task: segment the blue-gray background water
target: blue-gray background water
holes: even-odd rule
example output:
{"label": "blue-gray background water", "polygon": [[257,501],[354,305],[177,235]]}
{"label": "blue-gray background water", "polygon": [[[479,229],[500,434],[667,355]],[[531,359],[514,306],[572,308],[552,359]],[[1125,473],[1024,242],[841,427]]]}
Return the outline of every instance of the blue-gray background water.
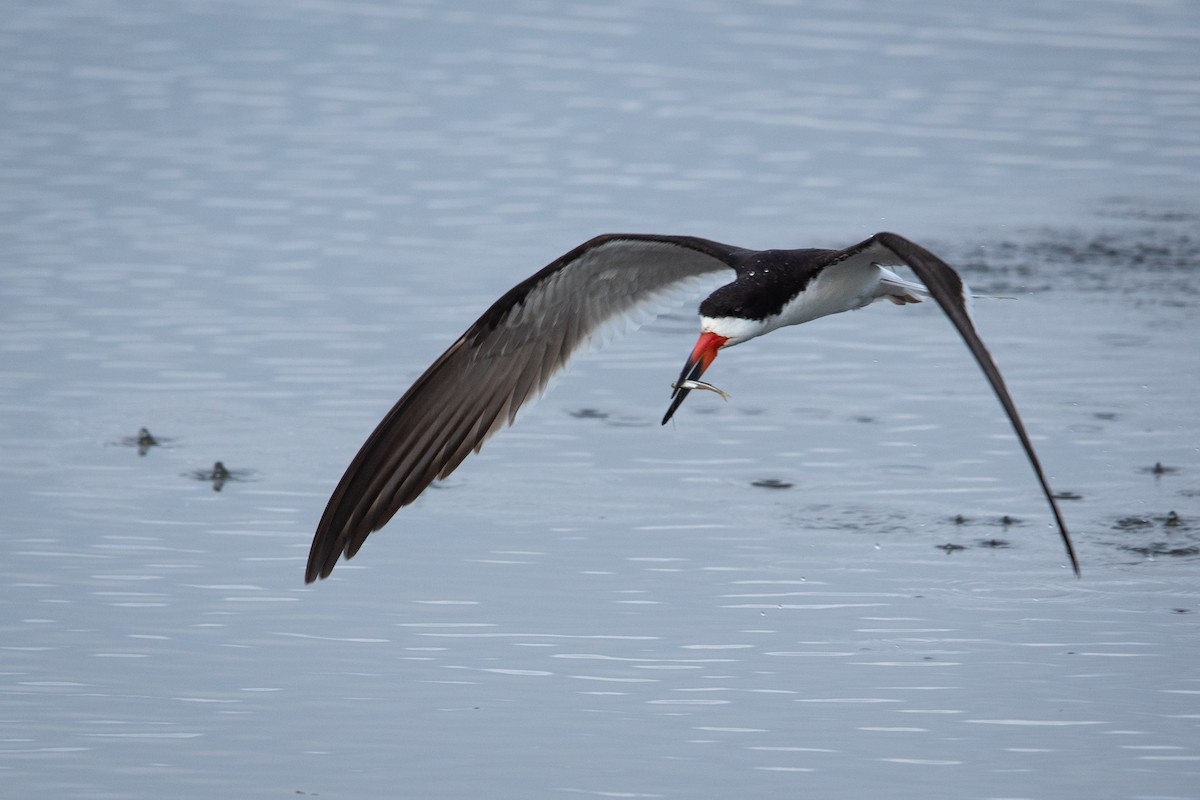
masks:
{"label": "blue-gray background water", "polygon": [[[1192,0],[1053,2],[436,2],[432,1],[5,2],[0,27],[0,783],[11,798],[527,798],[592,797],[1193,798],[1200,796],[1200,321],[1194,250],[1200,211],[1200,9]],[[669,427],[656,424],[696,332],[694,301],[578,363],[550,395],[316,586],[301,582],[308,543],[327,496],[359,444],[407,384],[503,290],[588,237],[611,230],[689,233],[752,247],[846,246],[884,228],[914,237],[958,266],[978,293],[1017,299],[976,301],[977,323],[1005,373],[1073,528],[1085,575],[1073,579],[1032,475],[979,371],[935,307],[874,307],[788,330],[725,353],[708,375],[733,398],[696,392]],[[217,460],[233,473],[218,492],[206,477]],[[144,425],[160,442],[140,455],[134,439]]]}

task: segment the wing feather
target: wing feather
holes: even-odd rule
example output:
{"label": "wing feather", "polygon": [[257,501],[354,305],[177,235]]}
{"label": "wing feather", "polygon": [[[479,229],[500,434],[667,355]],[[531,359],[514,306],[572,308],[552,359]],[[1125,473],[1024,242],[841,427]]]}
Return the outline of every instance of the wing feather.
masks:
{"label": "wing feather", "polygon": [[956,271],[933,253],[900,235],[882,232],[843,252],[849,256],[864,254],[883,264],[903,263],[913,270],[957,330],[987,379],[1005,412],[1030,463],[1051,510],[1075,574],[1080,575],[1079,563],[1064,520],[1018,411],[999,370],[975,328],[970,315],[970,291]]}
{"label": "wing feather", "polygon": [[731,268],[745,250],[700,238],[638,234],[609,234],[587,241],[507,292],[424,372],[381,421],[357,453],[330,498],[315,533],[307,564],[306,583],[329,575],[340,556],[353,557],[370,533],[382,527],[400,508],[414,501],[435,479],[447,477],[472,451],[478,451],[491,435],[514,420],[522,406],[545,390],[552,376],[611,323],[646,321],[668,294],[697,277]]}

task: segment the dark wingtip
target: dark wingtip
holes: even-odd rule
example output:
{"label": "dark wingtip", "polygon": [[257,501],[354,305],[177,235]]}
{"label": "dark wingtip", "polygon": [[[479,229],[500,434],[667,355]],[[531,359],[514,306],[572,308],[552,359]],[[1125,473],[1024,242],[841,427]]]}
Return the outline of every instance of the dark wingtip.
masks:
{"label": "dark wingtip", "polygon": [[976,331],[968,313],[966,302],[968,297],[963,280],[954,269],[940,258],[902,236],[888,232],[879,232],[865,243],[877,242],[888,248],[910,266],[958,331],[992,387],[1012,426],[1049,504],[1074,573],[1077,577],[1081,577],[1081,569],[1070,535],[1036,453],[1002,377],[989,352]]}
{"label": "dark wingtip", "polygon": [[1061,517],[1058,513],[1057,505],[1054,503],[1054,510],[1060,524],[1060,533],[1073,571],[1076,578],[1081,578],[1082,574],[1080,564],[1074,546],[1073,542],[1065,526],[1062,522]]}
{"label": "dark wingtip", "polygon": [[327,559],[322,555],[318,555],[317,548],[314,546],[308,562],[304,581],[306,585],[328,577],[332,570],[332,566],[324,563]]}
{"label": "dark wingtip", "polygon": [[[327,524],[327,520],[323,519],[316,532],[311,546],[307,562],[304,581],[306,585],[328,578],[346,550],[344,538],[334,536]],[[353,553],[344,556],[348,559]]]}

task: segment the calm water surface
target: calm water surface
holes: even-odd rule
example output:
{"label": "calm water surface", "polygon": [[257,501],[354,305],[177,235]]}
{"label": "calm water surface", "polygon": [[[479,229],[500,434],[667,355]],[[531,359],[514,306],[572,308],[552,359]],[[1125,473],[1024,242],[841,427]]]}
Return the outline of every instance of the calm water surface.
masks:
{"label": "calm water surface", "polygon": [[[1200,308],[1194,296],[1200,169],[1200,12],[1192,2],[656,3],[289,3],[10,2],[0,31],[0,489],[3,499],[0,575],[0,780],[13,798],[773,797],[1188,798],[1200,797],[1200,411]],[[1085,578],[1072,579],[1034,481],[983,379],[936,308],[875,308],[820,321],[732,351],[709,374],[733,399],[693,396],[671,427],[658,427],[674,373],[695,338],[694,302],[579,363],[553,393],[317,587],[301,583],[307,546],[326,497],[360,442],[407,384],[501,291],[588,236],[616,229],[692,233],[751,246],[842,246],[884,227],[914,236],[957,263],[979,293],[1018,299],[976,301],[978,324],[1004,369],[1076,536]],[[209,476],[217,460],[232,472],[217,492]],[[160,443],[138,453],[143,425]]]}

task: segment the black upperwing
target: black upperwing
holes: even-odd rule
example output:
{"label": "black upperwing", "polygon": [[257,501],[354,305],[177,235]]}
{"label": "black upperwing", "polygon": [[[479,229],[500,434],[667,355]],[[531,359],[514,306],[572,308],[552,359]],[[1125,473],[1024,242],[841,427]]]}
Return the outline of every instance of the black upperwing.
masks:
{"label": "black upperwing", "polygon": [[1075,575],[1080,575],[1080,567],[1070,535],[1036,453],[1000,372],[974,326],[968,308],[969,290],[956,271],[933,253],[896,233],[881,232],[858,244],[843,251],[844,257],[866,256],[881,264],[903,263],[912,269],[956,328],[985,375],[1004,410],[1026,454],[1053,514]]}
{"label": "black upperwing", "polygon": [[690,279],[731,268],[742,249],[694,237],[636,234],[607,234],[585,242],[505,293],[421,375],[381,421],[357,453],[330,498],[315,532],[306,569],[306,583],[329,575],[340,556],[353,557],[370,533],[382,527],[400,508],[414,501],[435,479],[445,478],[473,451],[478,451],[491,435],[514,420],[520,408],[543,391],[551,377],[582,347],[613,321],[654,316],[668,293],[686,286]]}

